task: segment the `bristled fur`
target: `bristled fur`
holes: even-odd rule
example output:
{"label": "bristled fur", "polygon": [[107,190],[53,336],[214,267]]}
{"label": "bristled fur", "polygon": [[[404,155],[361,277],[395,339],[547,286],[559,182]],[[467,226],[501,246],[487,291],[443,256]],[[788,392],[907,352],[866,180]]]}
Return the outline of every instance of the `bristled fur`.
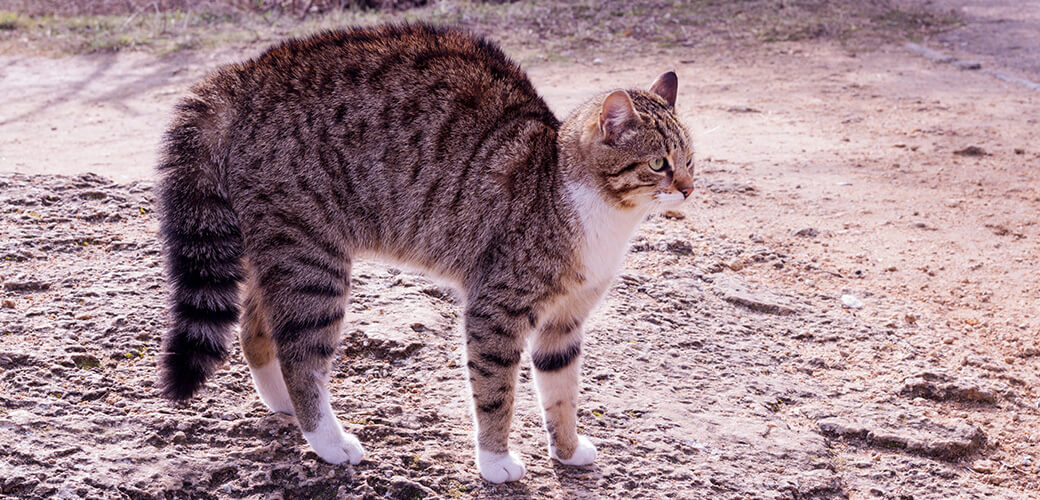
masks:
{"label": "bristled fur", "polygon": [[515,480],[524,474],[523,464],[507,448],[521,350],[530,347],[552,456],[565,464],[584,464],[596,457],[594,445],[575,431],[582,324],[621,266],[629,237],[650,209],[683,201],[692,189],[692,151],[688,133],[674,113],[677,81],[673,72],[661,76],[646,90],[615,90],[592,99],[560,124],[523,73],[494,43],[455,30],[416,24],[332,31],[284,43],[245,63],[226,66],[192,89],[176,110],[159,165],[161,234],[170,289],[170,325],[163,341],[161,387],[166,398],[189,399],[227,355],[232,329],[238,320],[240,286],[245,283],[240,340],[260,396],[274,410],[294,414],[308,442],[325,461],[358,463],[364,454],[358,439],[344,432],[331,407],[326,384],[349,291],[351,260],[369,254],[451,280],[463,292],[467,363],[477,429],[478,465],[484,478],[496,482]]}

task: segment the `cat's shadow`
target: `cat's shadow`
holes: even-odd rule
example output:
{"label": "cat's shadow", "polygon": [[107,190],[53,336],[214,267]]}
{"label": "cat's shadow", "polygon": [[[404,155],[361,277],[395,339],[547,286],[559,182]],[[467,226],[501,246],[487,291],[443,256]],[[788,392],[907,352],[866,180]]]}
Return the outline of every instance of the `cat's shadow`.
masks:
{"label": "cat's shadow", "polygon": [[595,463],[585,466],[576,467],[559,464],[554,461],[552,465],[552,469],[565,498],[598,498],[599,485],[604,476],[600,467]]}

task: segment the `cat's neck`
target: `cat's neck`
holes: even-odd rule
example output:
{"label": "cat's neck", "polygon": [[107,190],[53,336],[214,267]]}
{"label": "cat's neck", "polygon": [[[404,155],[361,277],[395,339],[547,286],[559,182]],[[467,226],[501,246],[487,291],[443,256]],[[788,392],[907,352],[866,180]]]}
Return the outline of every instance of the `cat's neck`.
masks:
{"label": "cat's neck", "polygon": [[576,213],[580,226],[581,243],[578,247],[578,256],[583,268],[582,272],[588,284],[594,287],[605,287],[621,267],[631,238],[641,221],[646,217],[648,209],[637,208],[627,209],[619,208],[606,201],[597,189],[581,181],[571,181],[566,184],[567,195]]}

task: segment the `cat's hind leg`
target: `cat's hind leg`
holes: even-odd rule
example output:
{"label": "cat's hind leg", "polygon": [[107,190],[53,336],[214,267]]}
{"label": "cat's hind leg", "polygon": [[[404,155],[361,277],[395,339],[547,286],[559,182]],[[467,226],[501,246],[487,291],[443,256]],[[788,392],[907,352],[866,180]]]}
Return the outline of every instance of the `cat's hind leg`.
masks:
{"label": "cat's hind leg", "polygon": [[349,281],[349,257],[344,254],[330,254],[337,248],[323,244],[320,249],[280,234],[268,240],[268,244],[281,247],[264,253],[267,261],[257,263],[257,276],[267,323],[270,327],[286,388],[299,426],[308,443],[321,459],[333,464],[348,462],[355,465],[363,459],[364,451],[358,439],[345,431],[331,406],[327,386],[331,361],[339,342],[340,323],[344,315]]}
{"label": "cat's hind leg", "polygon": [[293,415],[292,403],[283,377],[279,361],[276,355],[276,347],[271,337],[255,276],[251,275],[247,283],[240,333],[240,342],[257,393],[266,406],[273,411]]}
{"label": "cat's hind leg", "polygon": [[551,457],[566,465],[586,465],[593,462],[597,454],[595,446],[584,436],[577,434],[576,424],[577,402],[579,391],[579,381],[582,335],[580,321],[571,319],[555,319],[546,321],[532,339],[531,354],[535,382],[549,440],[549,451]]}

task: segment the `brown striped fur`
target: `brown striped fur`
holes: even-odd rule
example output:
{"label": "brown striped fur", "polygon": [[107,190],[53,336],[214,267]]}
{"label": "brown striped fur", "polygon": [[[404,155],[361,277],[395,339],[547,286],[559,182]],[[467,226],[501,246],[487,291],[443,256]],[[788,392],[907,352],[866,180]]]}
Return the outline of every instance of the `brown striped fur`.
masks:
{"label": "brown striped fur", "polygon": [[[227,354],[227,332],[238,314],[237,284],[248,278],[240,340],[251,369],[278,362],[302,431],[315,432],[322,409],[324,385],[346,305],[352,259],[369,255],[417,268],[457,284],[464,298],[467,363],[473,393],[479,450],[506,454],[518,363],[529,339],[537,377],[574,386],[562,399],[543,402],[553,455],[568,460],[578,446],[575,414],[582,321],[607,288],[613,269],[599,274],[591,268],[589,227],[574,186],[596,191],[609,209],[642,217],[659,195],[689,192],[692,180],[692,151],[688,134],[674,114],[675,74],[666,74],[648,91],[618,91],[593,98],[561,124],[538,95],[524,73],[492,43],[456,30],[420,25],[397,25],[326,32],[306,39],[288,41],[247,62],[224,67],[198,85],[179,105],[161,160],[160,206],[172,305],[171,329],[164,339],[162,390],[173,399],[188,399]],[[646,162],[666,156],[671,162],[667,172],[654,172]]]}

